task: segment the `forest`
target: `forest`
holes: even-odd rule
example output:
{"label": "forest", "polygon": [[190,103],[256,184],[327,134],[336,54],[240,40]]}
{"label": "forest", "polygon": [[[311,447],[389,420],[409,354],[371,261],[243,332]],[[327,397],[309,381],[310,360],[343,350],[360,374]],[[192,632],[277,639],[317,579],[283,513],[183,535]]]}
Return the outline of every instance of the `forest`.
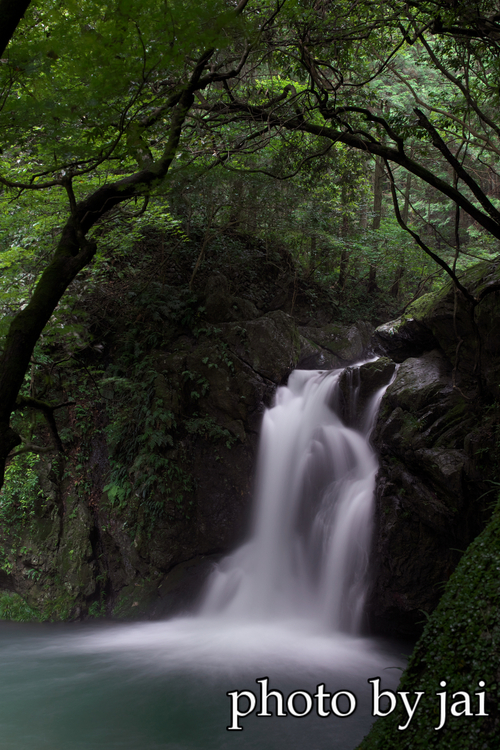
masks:
{"label": "forest", "polygon": [[[367,436],[363,462],[379,461],[372,477],[373,519],[367,522],[367,569],[351,572],[351,590],[366,578],[359,631],[340,614],[333,631],[417,641],[400,686],[424,694],[424,706],[406,728],[402,706],[348,740],[340,748],[494,747],[500,736],[500,626],[498,524],[500,437],[500,89],[500,7],[497,2],[366,0],[112,0],[0,0],[0,620],[23,622],[156,622],[189,609],[216,564],[246,539],[253,498],[265,480],[254,481],[260,431],[282,387],[294,388],[292,371],[338,371],[338,393],[328,401],[345,428]],[[296,479],[312,492],[294,524],[313,539],[312,501],[331,468]],[[432,702],[443,680],[461,698],[441,723]],[[179,736],[176,748],[227,747],[219,739],[205,746]],[[365,409],[380,390],[380,407],[369,429]],[[125,748],[170,747],[140,737]],[[470,695],[484,686],[483,708],[471,709]],[[98,750],[90,739],[77,747]]]}

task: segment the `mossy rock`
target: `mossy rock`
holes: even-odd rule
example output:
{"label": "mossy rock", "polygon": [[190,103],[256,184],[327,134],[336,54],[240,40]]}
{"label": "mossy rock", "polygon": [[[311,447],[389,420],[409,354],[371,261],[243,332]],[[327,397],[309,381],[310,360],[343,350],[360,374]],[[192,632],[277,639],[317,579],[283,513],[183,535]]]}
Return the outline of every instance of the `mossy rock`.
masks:
{"label": "mossy rock", "polygon": [[0,620],[22,622],[31,622],[43,619],[41,614],[38,610],[31,607],[28,604],[19,594],[8,591],[2,591],[0,594]]}
{"label": "mossy rock", "polygon": [[158,587],[158,581],[149,579],[138,579],[125,587],[120,591],[110,613],[113,618],[123,620],[131,620],[144,619],[148,614],[151,608],[158,597],[157,591]]}
{"label": "mossy rock", "polygon": [[[411,657],[398,689],[410,692],[411,696],[418,690],[424,693],[413,720],[403,732],[397,726],[406,724],[405,713],[398,707],[392,715],[378,720],[369,734],[359,746],[359,750],[415,750],[431,748],[442,750],[465,750],[500,747],[500,578],[500,511],[498,507],[490,523],[469,547],[449,581],[439,605],[430,617]],[[478,700],[473,693],[481,691],[480,682],[484,683],[486,716],[451,716],[449,708],[446,723],[439,731],[439,704],[436,694],[444,689],[440,684],[444,679],[448,696],[463,690],[471,696],[472,712],[478,714]]]}
{"label": "mossy rock", "polygon": [[362,359],[368,347],[373,329],[369,323],[362,321],[348,326],[334,323],[318,328],[311,326],[304,326],[299,328],[300,334],[307,339],[327,350],[338,358],[341,363],[355,362]]}
{"label": "mossy rock", "polygon": [[[376,351],[386,353],[396,361],[401,362],[410,357],[416,357],[429,350],[439,348],[443,351],[455,373],[456,384],[463,390],[476,390],[481,380],[481,388],[495,400],[499,398],[500,360],[500,292],[496,291],[486,295],[474,308],[450,282],[434,293],[430,293],[415,301],[400,318],[377,328],[374,337],[374,347]],[[500,280],[500,260],[481,262],[463,272],[459,277],[461,283],[476,299],[490,288],[496,288]]]}
{"label": "mossy rock", "polygon": [[281,383],[295,366],[299,359],[301,347],[300,337],[292,317],[282,311],[277,310],[241,325],[233,324],[223,328],[223,332],[231,350],[257,373],[262,377],[277,384]]}

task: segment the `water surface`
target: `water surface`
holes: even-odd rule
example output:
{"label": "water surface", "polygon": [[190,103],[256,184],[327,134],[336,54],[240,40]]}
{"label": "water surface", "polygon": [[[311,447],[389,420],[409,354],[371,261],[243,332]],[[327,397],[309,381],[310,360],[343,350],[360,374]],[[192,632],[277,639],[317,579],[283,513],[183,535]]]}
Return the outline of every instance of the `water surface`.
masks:
{"label": "water surface", "polygon": [[[311,628],[310,623],[291,622],[287,625],[229,625],[222,627],[220,622],[187,618],[161,623],[140,623],[132,625],[107,625],[23,626],[0,623],[0,733],[2,750],[233,750],[305,750],[352,750],[367,732],[372,721],[368,677],[381,676],[383,686],[395,689],[403,665],[402,648],[372,639],[328,634]],[[341,719],[332,716],[319,718],[314,711],[307,717],[257,717],[253,714],[241,720],[242,732],[225,730],[230,723],[230,701],[225,692],[248,689],[259,695],[256,679],[269,676],[269,689],[280,689],[286,697],[295,690],[306,690],[313,696],[319,683],[325,683],[325,691],[351,690],[359,700],[354,715]],[[273,699],[269,699],[270,710],[274,713]]]}

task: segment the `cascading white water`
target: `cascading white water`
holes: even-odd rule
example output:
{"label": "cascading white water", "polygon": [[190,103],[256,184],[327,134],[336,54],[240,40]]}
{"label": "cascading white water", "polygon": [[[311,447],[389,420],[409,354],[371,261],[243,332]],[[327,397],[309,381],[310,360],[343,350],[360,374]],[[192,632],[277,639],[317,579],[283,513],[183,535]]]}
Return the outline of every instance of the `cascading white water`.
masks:
{"label": "cascading white water", "polygon": [[[361,431],[346,427],[331,405],[339,402],[339,381],[343,370],[329,372],[296,370],[290,375],[288,386],[277,389],[275,406],[264,415],[259,455],[255,514],[250,541],[220,563],[210,578],[200,615],[221,615],[225,618],[270,621],[293,617],[313,620],[334,630],[355,634],[360,631],[367,588],[368,559],[372,534],[373,494],[377,461],[369,442],[369,436],[384,387],[375,395],[364,411]],[[351,401],[346,410],[352,414],[357,405]]]}

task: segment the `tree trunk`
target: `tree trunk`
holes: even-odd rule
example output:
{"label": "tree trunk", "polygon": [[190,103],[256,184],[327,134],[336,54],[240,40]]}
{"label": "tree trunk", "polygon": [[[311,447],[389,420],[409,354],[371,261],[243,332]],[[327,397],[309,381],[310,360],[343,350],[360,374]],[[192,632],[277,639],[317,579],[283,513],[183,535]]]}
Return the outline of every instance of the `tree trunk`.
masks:
{"label": "tree trunk", "polygon": [[[373,186],[373,208],[372,231],[378,231],[380,227],[381,222],[382,200],[383,194],[382,190],[384,173],[383,164],[383,159],[377,155],[376,159]],[[371,293],[378,291],[378,287],[376,279],[377,271],[377,267],[375,263],[371,263],[369,271],[368,292]]]}
{"label": "tree trunk", "polygon": [[30,4],[31,0],[0,0],[0,57],[2,57],[4,52],[12,37],[19,23]]}
{"label": "tree trunk", "polygon": [[[0,361],[0,488],[3,484],[6,459],[10,451],[21,442],[20,438],[10,426],[10,417],[16,406],[16,402],[36,343],[67,288],[79,272],[90,263],[96,252],[96,242],[86,240],[86,234],[104,214],[128,198],[145,194],[151,186],[166,176],[176,153],[184,122],[194,100],[192,91],[196,87],[188,85],[181,95],[173,115],[168,139],[163,157],[150,167],[99,188],[85,199],[72,207],[71,215],[62,231],[61,237],[52,259],[38,282],[28,305],[15,316],[9,327]],[[197,68],[200,76],[204,67],[202,63],[214,53],[205,54]]]}
{"label": "tree trunk", "polygon": [[[342,217],[341,236],[344,241],[341,252],[339,272],[338,283],[341,290],[344,290],[347,279],[347,273],[349,261],[349,252],[346,244],[350,229],[349,214],[345,209]],[[342,188],[342,205],[345,207],[348,201],[347,187],[344,181]]]}
{"label": "tree trunk", "polygon": [[317,256],[317,237],[313,234],[311,237],[310,249],[309,262],[309,274],[311,277],[314,273]]}
{"label": "tree trunk", "polygon": [[399,266],[396,270],[395,276],[390,291],[391,295],[396,298],[399,296],[399,286],[402,279],[404,275],[404,266]]}
{"label": "tree trunk", "polygon": [[95,242],[80,241],[82,246],[78,249],[76,233],[71,219],[63,231],[61,239],[53,259],[40,278],[29,304],[15,316],[11,324],[5,340],[5,345],[0,361],[0,392],[2,397],[0,403],[0,487],[3,483],[5,462],[10,451],[21,442],[20,438],[10,427],[9,422],[30,361],[34,347],[43,329],[49,320],[66,289],[78,272],[88,264],[96,252]]}

